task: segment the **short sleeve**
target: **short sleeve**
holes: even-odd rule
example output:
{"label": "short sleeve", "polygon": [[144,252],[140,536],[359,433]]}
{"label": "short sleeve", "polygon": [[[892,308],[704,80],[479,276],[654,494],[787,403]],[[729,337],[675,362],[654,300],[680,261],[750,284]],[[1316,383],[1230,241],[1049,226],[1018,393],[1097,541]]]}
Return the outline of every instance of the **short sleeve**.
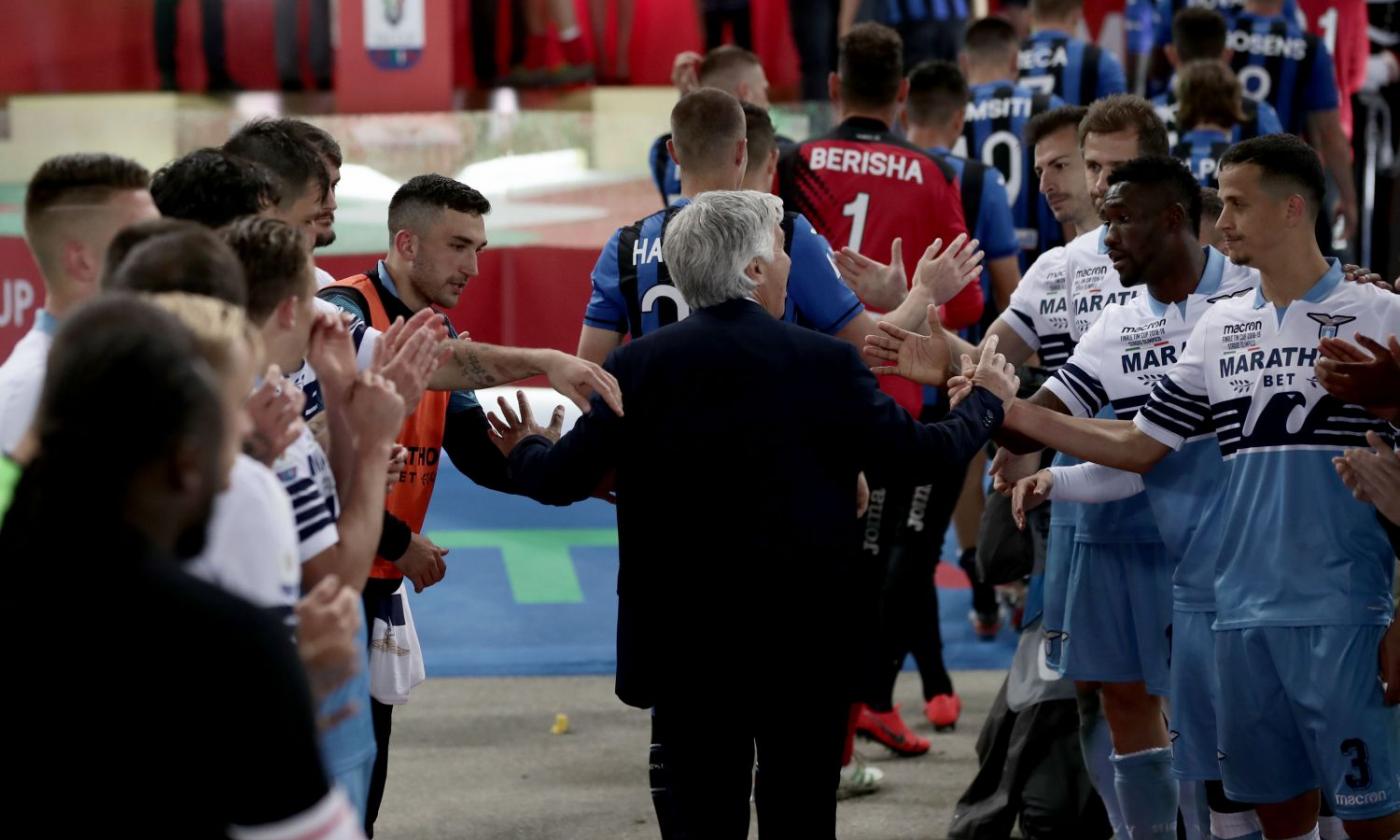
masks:
{"label": "short sleeve", "polygon": [[622,333],[627,332],[627,309],[621,293],[618,269],[618,255],[619,231],[615,231],[600,254],[591,275],[592,291],[585,313],[584,322],[586,326]]}
{"label": "short sleeve", "polygon": [[1040,299],[1043,295],[1047,276],[1057,270],[1063,271],[1064,248],[1056,248],[1043,254],[1028,268],[1021,281],[1013,291],[1007,309],[1000,314],[999,320],[1004,321],[1034,352],[1041,348],[1041,339],[1035,323]]}
{"label": "short sleeve", "polygon": [[1172,449],[1179,449],[1188,438],[1211,432],[1211,413],[1205,378],[1205,335],[1211,327],[1212,318],[1206,317],[1198,323],[1188,340],[1182,357],[1154,387],[1146,403],[1135,417],[1134,422],[1144,433]]}
{"label": "short sleeve", "polygon": [[863,306],[855,294],[839,277],[832,262],[831,249],[826,239],[815,231],[804,217],[798,216],[793,222],[793,240],[791,247],[792,268],[789,275],[788,295],[803,320],[819,331],[831,335],[838,332],[863,310]]}
{"label": "short sleeve", "polygon": [[983,194],[975,234],[979,240],[986,259],[991,260],[1019,254],[1020,249],[1015,234],[1015,227],[1003,177],[996,168],[990,167],[983,181]]}
{"label": "short sleeve", "polygon": [[1157,0],[1154,10],[1153,23],[1155,30],[1154,46],[1159,47],[1164,47],[1172,41],[1173,6],[1171,0]]}
{"label": "short sleeve", "polygon": [[1099,54],[1098,98],[1127,92],[1127,82],[1124,69],[1117,57],[1107,50],[1101,50]]}
{"label": "short sleeve", "polygon": [[1336,110],[1339,106],[1339,95],[1335,72],[1335,66],[1331,55],[1322,41],[1316,38],[1308,39],[1315,47],[1310,76],[1306,81],[1303,98],[1304,108],[1308,114]]}
{"label": "short sleeve", "polygon": [[1107,349],[1107,318],[1100,316],[1084,335],[1068,361],[1046,382],[1044,387],[1061,400],[1075,417],[1094,417],[1110,400],[1102,382],[1102,361]]}
{"label": "short sleeve", "polygon": [[337,526],[338,506],[329,466],[324,454],[309,430],[303,429],[302,436],[273,464],[273,469],[291,501],[297,535],[299,559],[303,564],[340,541]]}
{"label": "short sleeve", "polygon": [[357,352],[357,369],[366,371],[372,362],[374,349],[381,335],[380,331],[369,324],[368,313],[363,310],[362,299],[354,292],[333,290],[321,292],[315,300],[315,305],[318,311],[334,314],[341,312],[348,313],[351,317],[348,329]]}

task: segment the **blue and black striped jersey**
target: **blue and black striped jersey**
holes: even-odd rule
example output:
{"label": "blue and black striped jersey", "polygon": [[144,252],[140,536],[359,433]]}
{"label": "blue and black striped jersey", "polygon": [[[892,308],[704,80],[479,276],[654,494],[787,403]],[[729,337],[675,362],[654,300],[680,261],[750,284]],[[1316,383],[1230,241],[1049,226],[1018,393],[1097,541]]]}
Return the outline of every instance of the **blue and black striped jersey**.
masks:
{"label": "blue and black striped jersey", "polygon": [[1064,242],[1062,230],[1040,193],[1034,171],[1033,152],[1023,142],[1025,126],[1034,115],[1064,104],[1059,98],[1010,81],[979,84],[971,87],[971,99],[967,107],[963,135],[953,150],[954,154],[994,167],[1002,174],[1021,251],[1021,268],[1024,272],[1038,255]]}
{"label": "blue and black striped jersey", "polygon": [[1043,93],[1053,93],[1070,105],[1089,105],[1096,99],[1127,91],[1126,75],[1120,62],[1115,56],[1093,44],[1082,41],[1064,32],[1052,30],[1043,30],[1033,34],[1022,46],[1019,56],[1020,83]]}
{"label": "blue and black striped jersey", "polygon": [[1191,172],[1202,186],[1214,188],[1218,186],[1216,175],[1219,160],[1232,144],[1230,137],[1223,132],[1212,129],[1194,129],[1183,134],[1171,150],[1172,155],[1187,164]]}
{"label": "blue and black striped jersey", "polygon": [[[665,230],[671,219],[689,202],[680,198],[676,203],[615,232],[599,256],[592,275],[592,293],[583,318],[586,326],[627,334],[636,339],[690,316],[690,307],[671,278],[662,254]],[[864,309],[862,303],[837,275],[828,243],[800,214],[786,212],[783,224],[786,250],[792,260],[784,319],[834,336]]]}
{"label": "blue and black striped jersey", "polygon": [[966,20],[970,17],[967,0],[879,0],[879,19],[891,25],[897,25],[908,22],[928,20],[946,21],[951,20]]}
{"label": "blue and black striped jersey", "polygon": [[931,148],[930,152],[947,164],[954,172],[961,199],[964,217],[971,231],[971,236],[979,240],[985,259],[981,276],[984,304],[982,317],[978,324],[965,328],[961,335],[976,344],[999,314],[991,287],[991,280],[987,265],[993,260],[1019,255],[1021,251],[1017,238],[1004,178],[996,168],[977,161],[954,155],[945,148]]}
{"label": "blue and black striped jersey", "polygon": [[1260,16],[1241,11],[1236,17],[1227,42],[1233,53],[1232,67],[1239,79],[1246,97],[1271,104],[1277,112],[1284,131],[1302,135],[1310,114],[1336,110],[1340,104],[1333,60],[1325,45],[1318,37],[1306,32],[1291,18],[1283,16]]}

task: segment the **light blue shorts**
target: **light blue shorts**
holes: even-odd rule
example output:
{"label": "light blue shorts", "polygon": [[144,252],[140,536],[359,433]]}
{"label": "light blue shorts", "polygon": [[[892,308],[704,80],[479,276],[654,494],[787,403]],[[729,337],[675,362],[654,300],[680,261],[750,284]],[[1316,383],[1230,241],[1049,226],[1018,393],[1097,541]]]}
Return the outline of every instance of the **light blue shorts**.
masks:
{"label": "light blue shorts", "polygon": [[1144,682],[1150,693],[1165,697],[1169,691],[1170,628],[1172,617],[1172,577],[1174,566],[1161,542],[1094,543],[1075,540],[1065,610],[1062,671],[1068,678],[1084,682]]}
{"label": "light blue shorts", "polygon": [[1173,771],[1178,778],[1194,781],[1219,780],[1221,776],[1219,767],[1216,710],[1219,694],[1219,680],[1216,666],[1214,632],[1212,628],[1214,612],[1188,612],[1177,609],[1174,614],[1171,632],[1171,653],[1170,682],[1171,686],[1170,727],[1173,755]]}
{"label": "light blue shorts", "polygon": [[1065,608],[1073,549],[1075,527],[1072,517],[1068,523],[1051,522],[1047,541],[1043,588],[1043,606],[1042,631],[1044,638],[1047,665],[1057,671],[1062,671],[1063,639]]}
{"label": "light blue shorts", "polygon": [[1220,682],[1220,762],[1225,792],[1234,800],[1247,803],[1281,803],[1319,786],[1338,817],[1347,820],[1373,819],[1400,811],[1400,707],[1385,707],[1378,675],[1378,647],[1386,628],[1377,624],[1298,627],[1256,627],[1215,631],[1215,649]]}

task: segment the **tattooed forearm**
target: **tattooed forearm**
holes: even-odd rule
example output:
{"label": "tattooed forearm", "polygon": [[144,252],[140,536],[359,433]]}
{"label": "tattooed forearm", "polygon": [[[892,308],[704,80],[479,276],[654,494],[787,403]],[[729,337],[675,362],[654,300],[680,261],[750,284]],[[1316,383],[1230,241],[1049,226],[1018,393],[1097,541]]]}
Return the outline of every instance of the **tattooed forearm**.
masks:
{"label": "tattooed forearm", "polygon": [[431,390],[469,390],[507,384],[544,372],[546,362],[553,355],[559,355],[558,351],[529,348],[510,348],[466,340],[449,341],[451,362],[440,367],[428,382]]}
{"label": "tattooed forearm", "polygon": [[468,344],[460,344],[453,350],[457,363],[464,378],[473,384],[469,387],[487,387],[497,384],[497,379],[483,364],[476,348]]}

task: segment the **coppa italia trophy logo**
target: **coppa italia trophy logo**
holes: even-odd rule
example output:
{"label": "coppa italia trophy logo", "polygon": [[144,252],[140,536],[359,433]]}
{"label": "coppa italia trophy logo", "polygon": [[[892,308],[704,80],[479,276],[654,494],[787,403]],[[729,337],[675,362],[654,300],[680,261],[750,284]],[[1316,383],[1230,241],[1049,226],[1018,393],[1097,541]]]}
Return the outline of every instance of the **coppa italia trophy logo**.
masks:
{"label": "coppa italia trophy logo", "polygon": [[364,0],[363,10],[365,47],[372,62],[379,68],[389,70],[406,69],[415,65],[421,58],[425,40],[425,0]]}

